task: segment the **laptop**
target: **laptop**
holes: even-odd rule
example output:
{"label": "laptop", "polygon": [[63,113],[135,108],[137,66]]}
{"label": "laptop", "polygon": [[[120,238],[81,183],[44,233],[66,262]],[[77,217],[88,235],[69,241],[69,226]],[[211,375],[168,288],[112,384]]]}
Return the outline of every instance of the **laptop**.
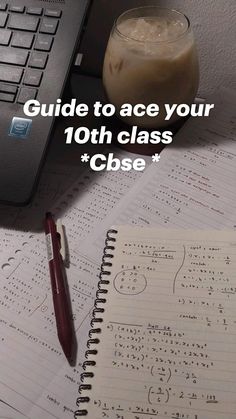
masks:
{"label": "laptop", "polygon": [[29,203],[34,191],[54,124],[54,118],[38,116],[31,119],[24,115],[23,108],[26,101],[36,98],[40,103],[53,104],[59,98],[63,97],[63,92],[78,43],[84,26],[85,18],[88,12],[90,0],[0,0],[0,202],[15,205],[24,205]]}

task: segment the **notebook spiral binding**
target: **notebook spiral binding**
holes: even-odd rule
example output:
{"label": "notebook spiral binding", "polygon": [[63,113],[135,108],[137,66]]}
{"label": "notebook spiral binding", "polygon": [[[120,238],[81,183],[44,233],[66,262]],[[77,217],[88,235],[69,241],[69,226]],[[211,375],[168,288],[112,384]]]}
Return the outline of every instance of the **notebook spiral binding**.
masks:
{"label": "notebook spiral binding", "polygon": [[[110,229],[107,233],[100,274],[99,278],[98,289],[96,296],[95,304],[92,317],[91,325],[91,329],[89,332],[89,339],[87,343],[87,347],[88,349],[85,354],[86,360],[83,365],[84,373],[81,374],[81,381],[82,383],[79,388],[80,397],[78,397],[76,403],[79,408],[74,415],[75,419],[86,416],[88,413],[86,406],[90,401],[89,392],[92,388],[90,381],[94,377],[94,373],[90,370],[96,365],[96,356],[98,352],[94,347],[99,343],[98,335],[102,332],[101,327],[96,327],[103,322],[103,314],[105,309],[100,306],[106,303],[106,298],[103,296],[109,292],[105,287],[111,283],[108,278],[111,274],[110,268],[112,267],[112,262],[111,262],[115,248],[116,237],[113,237],[119,232],[114,229]],[[92,345],[93,349],[90,349]]]}

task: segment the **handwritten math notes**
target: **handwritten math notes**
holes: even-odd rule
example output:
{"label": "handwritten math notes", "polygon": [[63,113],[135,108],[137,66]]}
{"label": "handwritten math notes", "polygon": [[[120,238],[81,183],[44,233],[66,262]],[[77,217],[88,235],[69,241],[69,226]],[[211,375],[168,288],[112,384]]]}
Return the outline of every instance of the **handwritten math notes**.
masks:
{"label": "handwritten math notes", "polygon": [[91,397],[91,401],[86,407],[88,411],[88,418],[131,419],[155,418],[178,419],[233,419],[236,415],[235,395],[236,347],[235,327],[236,323],[236,232],[204,232],[129,228],[118,227],[118,231],[109,285],[103,287],[107,289],[106,305],[98,305],[105,308],[102,330],[97,347],[98,355],[88,357],[95,360],[94,377],[84,381],[92,383],[92,390],[81,395]]}

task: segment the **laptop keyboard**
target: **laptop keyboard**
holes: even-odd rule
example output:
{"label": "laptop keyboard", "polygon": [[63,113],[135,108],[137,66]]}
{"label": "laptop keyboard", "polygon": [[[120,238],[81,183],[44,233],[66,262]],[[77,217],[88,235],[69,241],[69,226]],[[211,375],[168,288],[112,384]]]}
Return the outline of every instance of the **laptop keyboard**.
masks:
{"label": "laptop keyboard", "polygon": [[0,101],[23,104],[28,100],[36,98],[41,84],[48,60],[48,56],[53,46],[55,36],[57,32],[60,19],[62,14],[61,10],[37,7],[12,6],[0,0]]}

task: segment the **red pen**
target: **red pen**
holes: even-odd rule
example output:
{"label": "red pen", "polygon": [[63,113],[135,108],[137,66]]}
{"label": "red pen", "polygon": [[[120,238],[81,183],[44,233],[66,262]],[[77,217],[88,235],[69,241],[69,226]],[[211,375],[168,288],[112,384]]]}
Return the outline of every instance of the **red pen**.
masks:
{"label": "red pen", "polygon": [[57,228],[51,213],[47,213],[45,220],[45,229],[50,275],[53,300],[57,331],[58,336],[61,346],[66,357],[70,362],[71,360],[73,352],[74,332],[72,325],[72,315],[71,315],[69,298],[66,286],[66,282],[63,259],[61,253],[61,240],[60,235],[57,230]]}

